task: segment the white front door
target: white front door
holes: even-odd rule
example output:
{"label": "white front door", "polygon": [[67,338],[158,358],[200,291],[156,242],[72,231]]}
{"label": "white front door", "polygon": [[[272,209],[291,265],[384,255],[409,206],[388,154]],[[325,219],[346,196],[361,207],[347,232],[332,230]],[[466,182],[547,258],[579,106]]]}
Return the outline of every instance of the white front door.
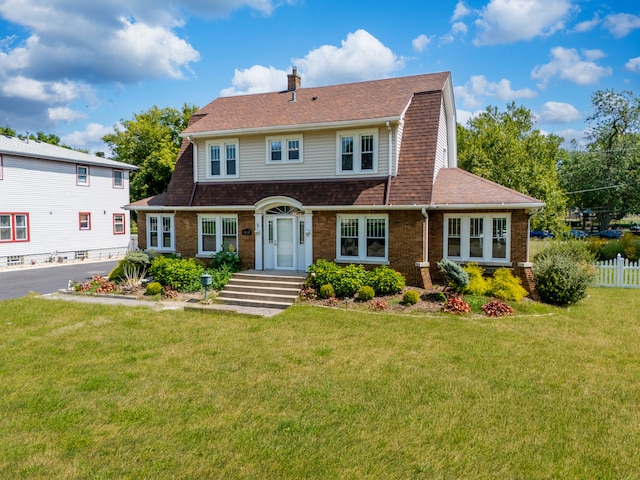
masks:
{"label": "white front door", "polygon": [[294,217],[275,217],[274,239],[275,255],[275,269],[294,269],[296,264],[295,262],[294,221]]}

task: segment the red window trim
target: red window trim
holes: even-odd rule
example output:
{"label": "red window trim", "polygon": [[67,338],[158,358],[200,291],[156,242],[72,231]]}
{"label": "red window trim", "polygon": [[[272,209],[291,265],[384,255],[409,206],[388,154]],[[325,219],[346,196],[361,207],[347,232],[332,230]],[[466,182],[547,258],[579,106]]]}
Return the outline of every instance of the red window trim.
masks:
{"label": "red window trim", "polygon": [[[116,168],[112,169],[112,188],[119,189],[124,189],[124,177],[125,177],[123,169],[114,169]],[[115,177],[114,172],[116,171],[120,171],[122,174],[122,185],[119,186],[115,185]]]}
{"label": "red window trim", "polygon": [[[113,216],[113,234],[116,235],[122,235],[126,234],[126,215],[122,213],[114,213]],[[117,232],[116,229],[116,221],[115,223],[116,216],[121,216],[122,218],[123,231],[121,232]]]}
{"label": "red window trim", "polygon": [[[91,230],[91,213],[89,212],[79,212],[79,230],[85,230],[83,231]],[[83,228],[82,225],[82,215],[87,215],[88,219],[88,226],[87,228]]]}
{"label": "red window trim", "polygon": [[[12,238],[9,240],[0,240],[0,243],[19,243],[30,242],[30,220],[28,212],[0,212],[0,215],[9,215],[12,217],[11,226],[11,234]],[[16,240],[16,229],[15,216],[17,215],[23,215],[26,217],[27,239]]]}
{"label": "red window trim", "polygon": [[[79,186],[90,186],[90,167],[87,165],[76,165],[76,185]],[[79,174],[78,169],[81,167],[86,168],[87,170],[87,182],[85,183],[79,183]]]}

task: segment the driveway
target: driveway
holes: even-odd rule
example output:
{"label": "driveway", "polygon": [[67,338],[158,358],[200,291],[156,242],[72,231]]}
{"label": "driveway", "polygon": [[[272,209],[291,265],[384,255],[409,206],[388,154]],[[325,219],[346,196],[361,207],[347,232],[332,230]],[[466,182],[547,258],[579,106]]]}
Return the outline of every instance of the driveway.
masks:
{"label": "driveway", "polygon": [[66,265],[55,265],[44,267],[23,268],[11,270],[0,270],[0,300],[22,297],[30,292],[36,292],[42,294],[51,293],[68,287],[69,280],[74,280],[79,283],[86,281],[97,275],[108,275],[117,264],[117,260],[95,262],[83,262]]}

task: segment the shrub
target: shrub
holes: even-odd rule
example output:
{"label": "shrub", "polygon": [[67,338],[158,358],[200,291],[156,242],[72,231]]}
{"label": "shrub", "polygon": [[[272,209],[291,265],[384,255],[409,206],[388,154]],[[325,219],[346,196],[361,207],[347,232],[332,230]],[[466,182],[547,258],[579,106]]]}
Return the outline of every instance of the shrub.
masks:
{"label": "shrub", "polygon": [[358,300],[361,301],[368,301],[373,299],[375,295],[374,289],[371,287],[366,285],[361,287],[358,290]]}
{"label": "shrub", "polygon": [[420,301],[420,297],[419,293],[414,290],[409,290],[404,293],[403,298],[403,303],[406,305],[410,305],[408,306],[414,305]]}
{"label": "shrub", "polygon": [[494,273],[492,279],[489,293],[490,295],[503,300],[516,301],[522,300],[528,293],[524,287],[522,287],[521,280],[513,276],[510,270],[506,268],[499,268]]}
{"label": "shrub", "polygon": [[537,289],[543,302],[555,305],[563,306],[575,303],[585,297],[587,288],[593,281],[596,271],[594,265],[585,261],[577,261],[570,256],[559,253],[544,256],[540,259],[536,258],[533,268],[534,277]]}
{"label": "shrub", "polygon": [[483,296],[489,291],[491,282],[486,278],[484,276],[484,269],[474,262],[466,265],[463,269],[468,274],[469,282],[465,290],[465,291],[475,295]]}
{"label": "shrub", "polygon": [[206,273],[212,276],[211,288],[218,291],[222,290],[226,285],[233,275],[235,271],[234,267],[226,263],[222,263],[221,265],[216,268],[210,268],[206,270]]}
{"label": "shrub", "polygon": [[146,274],[151,262],[148,254],[140,251],[129,251],[125,256],[111,272],[107,278],[111,281],[123,281],[127,279],[136,279],[141,280]]}
{"label": "shrub", "polygon": [[370,307],[372,310],[379,311],[385,310],[388,306],[387,302],[381,299],[374,299],[370,301]]}
{"label": "shrub", "polygon": [[390,295],[398,293],[404,289],[406,285],[404,277],[398,272],[386,266],[379,266],[369,273],[368,285],[371,286],[377,295]]}
{"label": "shrub", "polygon": [[[240,267],[240,258],[235,249],[231,250],[227,249],[222,249],[222,250],[213,255],[211,266],[215,269],[225,266],[231,273],[239,271]],[[230,245],[229,248],[233,246]]]}
{"label": "shrub", "polygon": [[156,281],[165,286],[168,286],[181,292],[193,292],[201,289],[200,277],[204,272],[204,267],[196,262],[192,259],[188,259],[164,257],[157,257],[153,262],[149,271]]}
{"label": "shrub", "polygon": [[313,287],[317,289],[326,284],[332,284],[338,279],[341,268],[334,262],[331,262],[323,259],[319,259],[313,264],[309,266],[310,280]]}
{"label": "shrub", "polygon": [[333,284],[335,291],[337,297],[353,297],[360,287],[366,285],[368,280],[368,273],[362,265],[358,265],[350,264],[340,269],[338,279]]}
{"label": "shrub", "polygon": [[596,242],[583,242],[576,240],[562,241],[556,241],[550,242],[549,246],[534,256],[534,262],[540,261],[548,257],[556,256],[557,255],[566,256],[576,262],[587,262],[591,263],[595,259],[595,255],[592,249],[592,244],[601,243],[598,239]]}
{"label": "shrub", "polygon": [[445,258],[443,258],[437,265],[439,270],[443,275],[448,287],[452,288],[456,292],[463,292],[469,283],[469,275],[457,264]]}
{"label": "shrub", "polygon": [[162,293],[163,286],[158,282],[152,282],[148,284],[146,288],[145,295],[152,296]]}
{"label": "shrub", "polygon": [[450,313],[461,315],[465,313],[469,313],[471,310],[471,306],[460,297],[453,296],[448,298],[446,303],[443,308],[443,312]]}
{"label": "shrub", "polygon": [[325,284],[320,287],[319,294],[320,297],[326,299],[335,297],[335,292],[334,288],[332,284]]}
{"label": "shrub", "polygon": [[482,306],[482,310],[484,314],[491,317],[495,317],[508,316],[514,314],[514,309],[506,303],[497,300],[493,300]]}

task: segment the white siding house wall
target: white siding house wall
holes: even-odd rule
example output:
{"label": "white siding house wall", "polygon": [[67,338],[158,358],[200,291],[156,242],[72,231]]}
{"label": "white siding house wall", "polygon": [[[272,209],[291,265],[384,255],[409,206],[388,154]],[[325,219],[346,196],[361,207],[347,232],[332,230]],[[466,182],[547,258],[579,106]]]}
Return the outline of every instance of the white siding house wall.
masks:
{"label": "white siding house wall", "polygon": [[[296,136],[302,136],[303,145],[302,149],[303,161],[299,163],[267,163],[267,150],[266,135],[239,136],[238,168],[239,176],[232,181],[255,181],[291,179],[296,180],[322,179],[338,177],[354,177],[355,175],[336,175],[337,157],[337,130],[314,130],[301,133],[293,132]],[[377,159],[377,169],[375,173],[361,176],[368,176],[373,175],[380,176],[388,174],[389,146],[388,131],[386,127],[377,129],[377,140],[378,144]],[[229,181],[225,178],[215,179],[207,178],[207,168],[208,154],[206,146],[206,139],[198,139],[197,144],[197,170],[199,182],[208,182]]]}
{"label": "white siding house wall", "polygon": [[[39,263],[43,262],[73,260],[84,255],[89,258],[109,258],[124,255],[130,245],[129,212],[122,207],[129,202],[129,169],[123,169],[123,188],[113,188],[112,167],[89,165],[89,186],[77,185],[76,166],[84,163],[68,163],[56,160],[26,158],[4,153],[3,158],[3,177],[0,181],[0,213],[27,213],[29,222],[29,242],[0,242],[0,267],[12,264],[11,257],[21,257],[20,263]],[[125,218],[125,234],[114,234],[114,214],[123,214]],[[82,211],[90,214],[90,230],[80,230],[79,215]]]}
{"label": "white siding house wall", "polygon": [[444,106],[444,102],[441,103],[438,131],[435,159],[434,172],[434,180],[440,168],[446,168],[450,165],[447,164],[448,155],[447,148],[448,143],[447,128],[447,118]]}

